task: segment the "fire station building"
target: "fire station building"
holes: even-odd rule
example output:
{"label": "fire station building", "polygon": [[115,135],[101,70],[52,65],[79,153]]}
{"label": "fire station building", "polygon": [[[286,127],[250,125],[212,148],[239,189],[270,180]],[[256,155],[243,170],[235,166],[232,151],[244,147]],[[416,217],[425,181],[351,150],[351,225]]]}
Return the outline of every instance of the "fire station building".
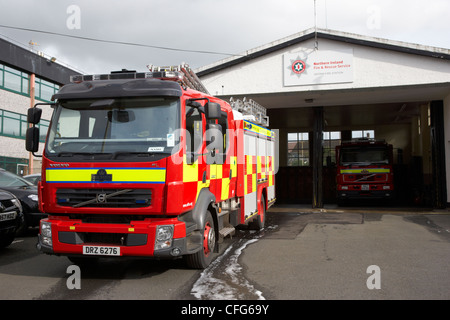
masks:
{"label": "fire station building", "polygon": [[394,146],[394,175],[397,203],[404,205],[425,206],[442,209],[449,205],[450,197],[450,50],[327,30],[311,29],[248,51],[243,54],[195,70],[197,74],[211,94],[223,98],[252,99],[267,108],[271,128],[278,130],[279,151],[278,170],[276,177],[276,191],[277,203],[310,203],[317,208],[336,201],[336,169],[335,148],[341,141],[364,137],[384,140]]}

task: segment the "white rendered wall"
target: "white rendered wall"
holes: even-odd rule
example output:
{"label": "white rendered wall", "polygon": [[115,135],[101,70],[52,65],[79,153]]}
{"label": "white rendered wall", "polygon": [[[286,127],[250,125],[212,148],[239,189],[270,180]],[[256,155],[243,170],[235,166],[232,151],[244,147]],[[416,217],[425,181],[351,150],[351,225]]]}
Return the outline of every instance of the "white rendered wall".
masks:
{"label": "white rendered wall", "polygon": [[201,77],[202,82],[212,95],[239,95],[281,92],[292,92],[322,90],[353,89],[376,87],[385,87],[430,84],[450,82],[450,61],[441,59],[410,54],[329,40],[321,39],[319,43],[319,50],[339,51],[345,49],[353,49],[353,59],[354,81],[349,83],[323,84],[283,87],[283,72],[286,72],[283,62],[283,54],[304,51],[312,52],[314,47],[314,40],[308,40],[285,51],[277,51],[235,66],[210,74]]}

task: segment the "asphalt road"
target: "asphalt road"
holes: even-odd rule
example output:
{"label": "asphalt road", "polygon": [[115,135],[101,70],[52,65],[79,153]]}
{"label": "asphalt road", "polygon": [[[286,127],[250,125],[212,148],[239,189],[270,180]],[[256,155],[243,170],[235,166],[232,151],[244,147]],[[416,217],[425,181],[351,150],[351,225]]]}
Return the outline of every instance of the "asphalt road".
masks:
{"label": "asphalt road", "polygon": [[370,210],[353,208],[349,210],[336,209],[332,210],[317,210],[313,213],[291,207],[286,208],[276,208],[271,212],[270,221],[276,228],[246,250],[240,261],[247,271],[247,279],[256,284],[266,299],[281,300],[334,300],[338,299],[367,300],[379,299],[388,300],[450,300],[450,216],[447,211],[435,212],[411,212],[403,210]]}
{"label": "asphalt road", "polygon": [[[187,269],[182,260],[166,261],[130,259],[104,259],[97,266],[81,269],[80,288],[69,288],[72,274],[68,269],[73,264],[66,258],[41,254],[35,248],[37,231],[30,231],[26,236],[17,238],[10,247],[0,250],[0,300],[263,300],[289,300],[312,299],[324,300],[345,299],[369,300],[376,299],[450,299],[450,216],[447,211],[426,213],[382,210],[312,210],[296,207],[285,207],[277,206],[268,211],[266,228],[259,232],[239,231],[233,239],[227,239],[215,261],[205,271]],[[367,269],[371,266],[379,267],[375,271]]]}

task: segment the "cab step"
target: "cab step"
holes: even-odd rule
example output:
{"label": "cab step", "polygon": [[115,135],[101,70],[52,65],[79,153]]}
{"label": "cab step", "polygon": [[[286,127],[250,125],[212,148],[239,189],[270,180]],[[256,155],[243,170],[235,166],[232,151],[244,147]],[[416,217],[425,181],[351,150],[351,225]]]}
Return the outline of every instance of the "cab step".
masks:
{"label": "cab step", "polygon": [[235,233],[235,228],[231,226],[227,226],[229,227],[225,227],[220,230],[219,233],[222,239],[229,235],[230,235],[231,238]]}

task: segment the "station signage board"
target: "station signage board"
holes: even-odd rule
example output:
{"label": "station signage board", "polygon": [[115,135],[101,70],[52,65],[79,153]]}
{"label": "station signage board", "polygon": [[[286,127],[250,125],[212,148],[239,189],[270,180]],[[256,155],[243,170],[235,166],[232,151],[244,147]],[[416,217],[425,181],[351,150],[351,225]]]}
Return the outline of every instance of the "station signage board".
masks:
{"label": "station signage board", "polygon": [[349,50],[331,51],[314,50],[312,51],[302,51],[291,53],[283,54],[283,76],[284,86],[316,85],[321,84],[340,83],[353,82],[353,49],[347,49]]}

